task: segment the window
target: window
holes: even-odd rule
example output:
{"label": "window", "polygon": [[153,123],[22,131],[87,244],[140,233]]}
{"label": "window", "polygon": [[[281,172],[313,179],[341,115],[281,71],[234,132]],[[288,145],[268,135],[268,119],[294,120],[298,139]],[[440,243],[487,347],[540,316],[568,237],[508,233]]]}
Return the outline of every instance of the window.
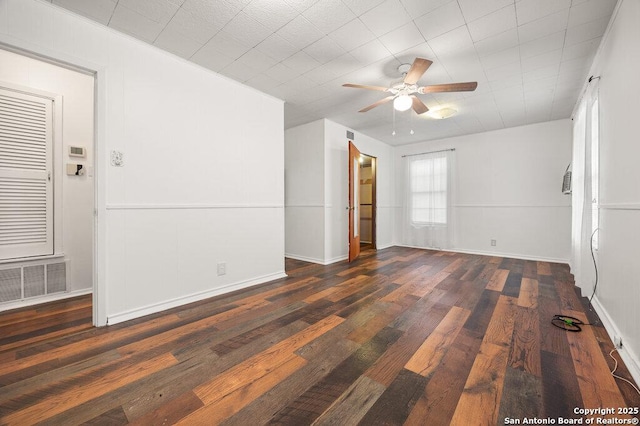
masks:
{"label": "window", "polygon": [[447,190],[448,184],[447,180],[448,170],[447,157],[438,153],[410,160],[409,169],[410,195],[410,220],[412,225],[432,225],[447,224]]}

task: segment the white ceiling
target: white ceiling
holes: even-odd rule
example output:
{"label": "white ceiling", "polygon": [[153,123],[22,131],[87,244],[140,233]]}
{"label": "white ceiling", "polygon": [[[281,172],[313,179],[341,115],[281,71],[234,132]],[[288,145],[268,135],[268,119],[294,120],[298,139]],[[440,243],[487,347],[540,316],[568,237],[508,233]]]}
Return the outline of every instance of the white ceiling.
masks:
{"label": "white ceiling", "polygon": [[[58,5],[272,95],[285,100],[285,129],[324,117],[380,140],[395,145],[485,131],[569,117],[585,80],[592,60],[617,0],[51,0]],[[394,114],[391,102],[363,114],[358,110],[384,97],[386,93],[341,87],[345,82],[385,86],[401,77],[396,68],[403,63],[411,63],[416,56],[432,60],[433,64],[419,81],[419,85],[472,81],[479,82],[476,92],[419,95],[429,108],[452,107],[459,113],[447,120],[436,120],[410,111]]]}

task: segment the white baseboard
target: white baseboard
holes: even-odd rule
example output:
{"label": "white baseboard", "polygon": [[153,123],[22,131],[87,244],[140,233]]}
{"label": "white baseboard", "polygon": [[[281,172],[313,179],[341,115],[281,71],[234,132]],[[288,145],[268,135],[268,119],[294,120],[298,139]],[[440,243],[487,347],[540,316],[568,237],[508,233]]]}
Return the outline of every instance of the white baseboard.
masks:
{"label": "white baseboard", "polygon": [[523,260],[537,261],[555,263],[568,264],[570,260],[566,259],[545,257],[537,256],[533,256],[521,254],[508,253],[492,252],[488,252],[476,250],[456,249],[441,250],[446,251],[467,254],[474,254],[486,256],[498,257],[511,258]]}
{"label": "white baseboard", "polygon": [[288,258],[296,260],[323,265],[325,265],[324,260],[316,258],[309,257],[287,253],[285,253],[285,258]]}
{"label": "white baseboard", "polygon": [[624,345],[624,335],[620,332],[615,323],[607,311],[598,300],[596,295],[592,300],[592,305],[602,322],[604,327],[612,341],[614,340],[614,336],[620,336],[622,339],[622,347],[617,350],[620,356],[636,383],[636,384],[640,384],[640,359],[636,353],[630,348]]}
{"label": "white baseboard", "polygon": [[348,259],[348,255],[344,255],[333,258],[327,260],[296,255],[285,253],[285,257],[287,258],[318,264],[326,266],[327,265],[339,262]]}
{"label": "white baseboard", "polygon": [[347,255],[343,255],[329,259],[324,262],[326,262],[325,265],[327,265],[335,263],[349,259],[348,258],[348,253]]}
{"label": "white baseboard", "polygon": [[86,288],[88,289],[83,289],[40,296],[35,297],[22,300],[2,303],[0,305],[0,312],[15,309],[31,306],[44,303],[66,299],[93,293],[92,292],[92,288]]}
{"label": "white baseboard", "polygon": [[230,284],[213,289],[188,295],[130,310],[110,315],[107,316],[107,325],[111,325],[148,315],[183,305],[234,291],[286,277],[286,273],[284,271],[258,277],[252,279]]}
{"label": "white baseboard", "polygon": [[389,248],[398,245],[396,244],[391,243],[391,244],[382,245],[378,245],[376,248],[376,250],[381,250]]}
{"label": "white baseboard", "polygon": [[477,250],[459,249],[455,248],[447,249],[436,248],[420,247],[401,244],[395,244],[398,246],[403,247],[449,252],[465,254],[469,254],[486,256],[497,257],[511,258],[523,260],[538,261],[556,263],[569,264],[569,259],[551,258],[510,253],[490,252]]}

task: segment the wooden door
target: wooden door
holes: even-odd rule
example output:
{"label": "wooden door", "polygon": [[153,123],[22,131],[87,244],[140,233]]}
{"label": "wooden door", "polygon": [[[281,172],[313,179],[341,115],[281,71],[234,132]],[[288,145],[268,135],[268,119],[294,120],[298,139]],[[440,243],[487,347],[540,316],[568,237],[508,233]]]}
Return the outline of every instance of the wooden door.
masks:
{"label": "wooden door", "polygon": [[349,262],[354,260],[360,255],[360,162],[360,152],[350,140],[349,142],[349,204],[348,208],[349,214]]}

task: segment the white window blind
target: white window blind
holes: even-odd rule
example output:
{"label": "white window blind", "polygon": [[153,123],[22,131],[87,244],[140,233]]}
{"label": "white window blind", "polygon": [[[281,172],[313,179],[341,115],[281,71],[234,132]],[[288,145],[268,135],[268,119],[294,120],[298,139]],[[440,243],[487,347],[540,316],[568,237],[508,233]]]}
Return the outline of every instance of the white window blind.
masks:
{"label": "white window blind", "polygon": [[53,205],[51,173],[52,167],[52,118],[53,100],[7,89],[0,87],[0,259],[8,259],[53,254]]}
{"label": "white window blind", "polygon": [[410,205],[411,211],[411,222],[415,225],[447,224],[447,156],[434,155],[422,158],[413,158],[409,160],[409,168],[411,195]]}
{"label": "white window blind", "polygon": [[453,219],[452,210],[455,150],[444,150],[434,152],[405,156],[404,162],[405,181],[402,226],[402,243],[409,246],[440,249],[453,247]]}

